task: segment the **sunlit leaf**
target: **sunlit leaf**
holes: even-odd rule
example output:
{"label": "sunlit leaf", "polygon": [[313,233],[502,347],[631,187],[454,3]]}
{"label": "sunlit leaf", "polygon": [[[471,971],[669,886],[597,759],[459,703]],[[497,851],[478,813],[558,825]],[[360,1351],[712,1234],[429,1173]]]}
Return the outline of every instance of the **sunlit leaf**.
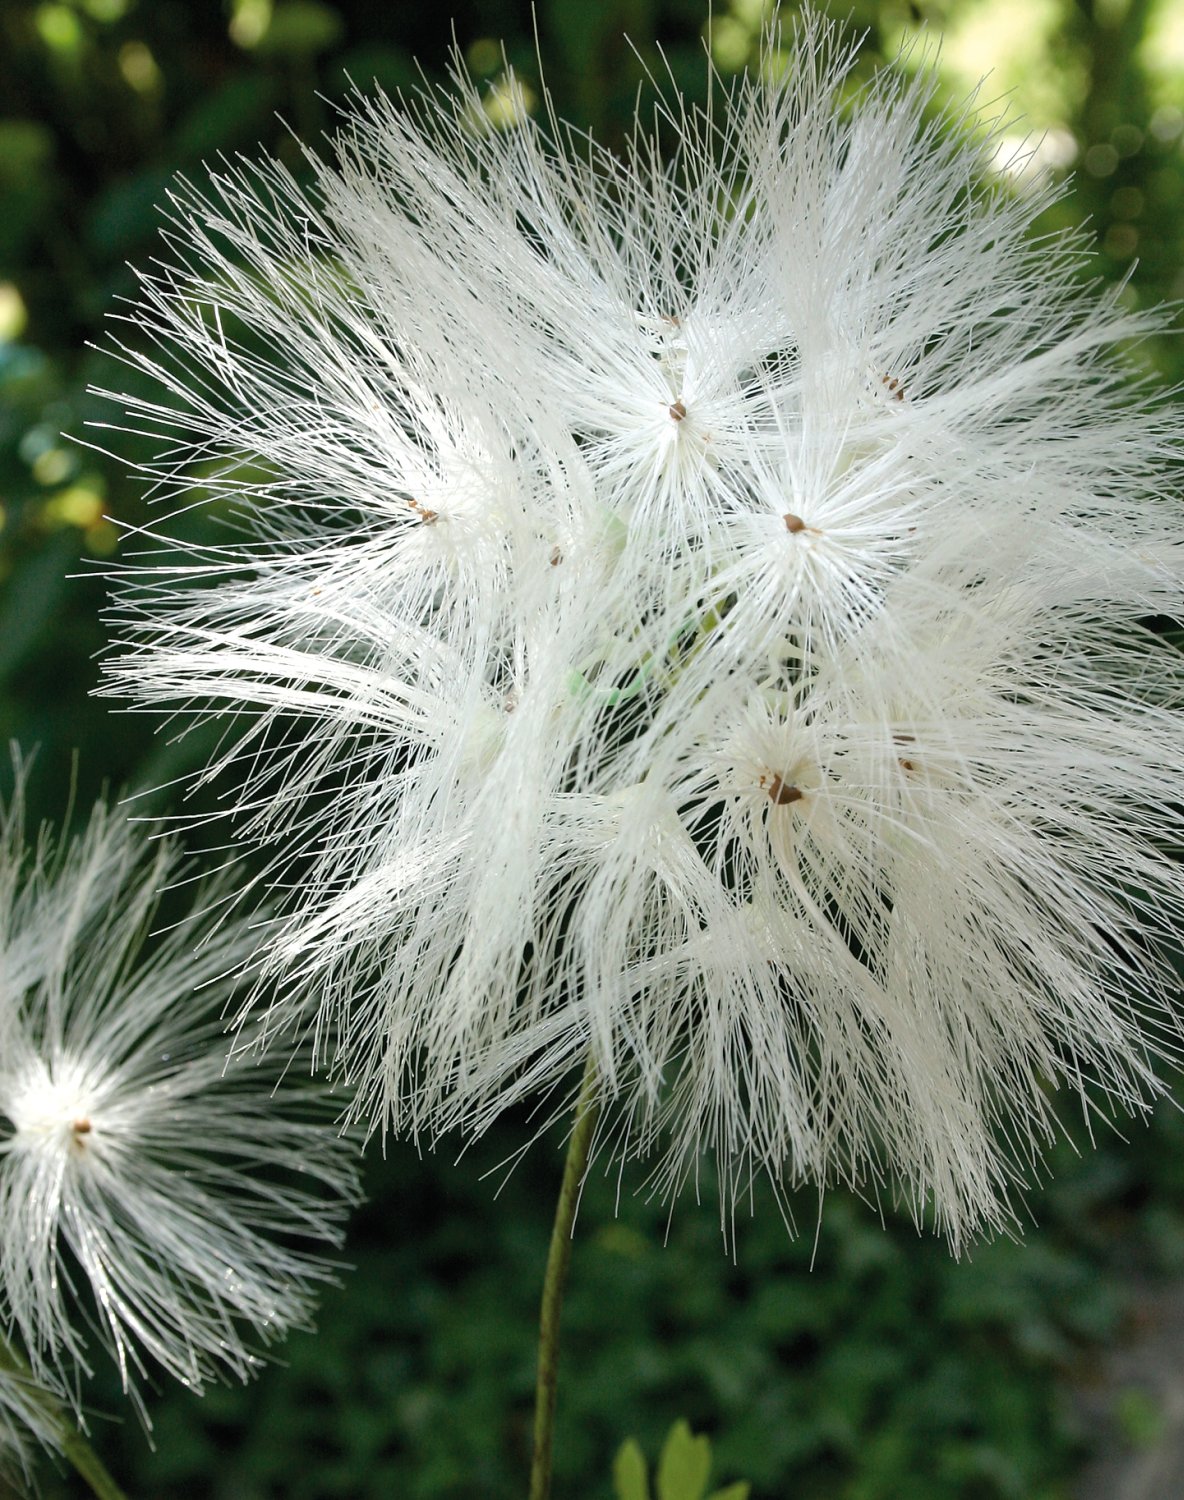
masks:
{"label": "sunlit leaf", "polygon": [[616,1500],[649,1500],[649,1490],[646,1460],[636,1440],[629,1438],[618,1451],[613,1466],[613,1481]]}
{"label": "sunlit leaf", "polygon": [[705,1436],[695,1437],[686,1421],[678,1421],[671,1429],[664,1444],[658,1467],[657,1480],[658,1500],[703,1500],[712,1466],[710,1440]]}

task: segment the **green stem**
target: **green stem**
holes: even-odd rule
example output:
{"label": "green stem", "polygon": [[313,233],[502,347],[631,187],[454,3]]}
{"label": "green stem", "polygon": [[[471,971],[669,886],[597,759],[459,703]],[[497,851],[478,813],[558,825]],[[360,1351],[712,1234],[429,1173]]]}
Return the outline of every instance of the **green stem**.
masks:
{"label": "green stem", "polygon": [[573,1227],[580,1190],[587,1166],[598,1111],[596,1099],[596,1070],[590,1055],[582,1082],[553,1225],[541,1299],[536,1398],[529,1500],[550,1500],[560,1321],[572,1245]]}
{"label": "green stem", "polygon": [[42,1410],[47,1425],[52,1431],[55,1445],[66,1459],[86,1482],[98,1500],[127,1500],[125,1493],[116,1483],[85,1437],[75,1424],[62,1402],[50,1391],[38,1384],[27,1364],[6,1340],[0,1337],[0,1372],[9,1374],[26,1384]]}

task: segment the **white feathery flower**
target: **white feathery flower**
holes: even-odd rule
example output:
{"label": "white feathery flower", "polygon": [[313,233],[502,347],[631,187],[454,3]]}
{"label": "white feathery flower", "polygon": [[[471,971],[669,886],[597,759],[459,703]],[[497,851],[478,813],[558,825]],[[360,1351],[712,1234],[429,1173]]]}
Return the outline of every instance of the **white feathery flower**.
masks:
{"label": "white feathery flower", "polygon": [[77,1369],[87,1369],[86,1322],[111,1350],[129,1392],[153,1361],[194,1389],[220,1371],[244,1378],[260,1363],[252,1342],[268,1344],[309,1319],[315,1286],[332,1276],[332,1267],[311,1245],[338,1246],[343,1214],[357,1192],[350,1145],[336,1133],[323,1091],[282,1083],[280,1067],[228,1060],[223,1016],[256,940],[244,922],[189,913],[175,922],[137,963],[163,888],[180,874],[177,847],[165,840],[149,851],[143,833],[99,805],[82,836],[57,851],[45,835],[31,856],[24,851],[20,786],[2,819],[0,928],[0,1317],[21,1339],[36,1381],[70,1385],[77,1406]]}
{"label": "white feathery flower", "polygon": [[307,190],[276,163],[226,167],[174,196],[173,257],[143,277],[126,360],[158,380],[159,397],[123,396],[129,426],[160,439],[146,475],[166,500],[200,481],[239,518],[241,532],[179,567],[144,556],[122,570],[109,689],[147,707],[239,716],[215,765],[241,777],[240,836],[272,844],[280,908],[266,963],[317,996],[316,1045],[353,1092],[353,1114],[384,1130],[482,1129],[510,1100],[567,1085],[590,1050],[605,1111],[604,1142],[624,1158],[661,1151],[654,1179],[672,1193],[714,1152],[727,1198],[761,1167],[779,1184],[841,1180],[932,1214],[953,1242],[1009,1222],[1008,1192],[1030,1177],[1052,1127],[1047,1085],[1136,1111],[1160,1090],[1151,1063],[1175,1051],[1174,984],[1162,942],[1183,915],[1184,875],[1175,860],[1182,677],[1178,650],[1144,623],[1182,610],[1181,526],[1167,479],[1182,423],[1124,369],[1121,346],[1160,324],[1083,284],[1079,238],[1029,236],[1049,192],[995,182],[974,110],[927,121],[933,85],[887,73],[848,99],[849,58],[824,22],[806,19],[779,82],[737,82],[721,109],[701,117],[676,100],[617,158],[556,122],[478,131],[476,94],[353,101],[331,165],[311,157]]}

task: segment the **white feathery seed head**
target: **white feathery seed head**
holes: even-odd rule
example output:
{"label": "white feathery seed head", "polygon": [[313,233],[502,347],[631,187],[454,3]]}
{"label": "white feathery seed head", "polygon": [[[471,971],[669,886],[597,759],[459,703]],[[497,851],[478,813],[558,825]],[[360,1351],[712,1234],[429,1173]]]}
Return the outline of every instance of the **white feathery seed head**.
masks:
{"label": "white feathery seed head", "polygon": [[[1163,322],[1084,282],[1082,238],[1030,232],[1055,190],[998,181],[989,165],[1000,122],[934,109],[932,76],[886,72],[853,94],[848,53],[825,21],[804,19],[777,81],[737,81],[706,115],[670,96],[619,156],[547,118],[479,131],[475,86],[394,101],[357,95],[344,114],[332,164],[309,154],[307,186],[277,163],[234,162],[175,190],[166,257],[143,274],[122,356],[158,394],[109,392],[159,448],[143,473],[160,501],[186,504],[195,477],[237,528],[176,564],[166,522],[120,570],[108,689],[145,707],[228,720],[215,772],[238,778],[238,836],[272,848],[279,911],[264,962],[314,1001],[314,1042],[373,1129],[483,1129],[509,1102],[571,1087],[590,1051],[603,1107],[601,1145],[624,1159],[655,1155],[654,1182],[673,1194],[713,1155],[727,1202],[761,1168],[779,1185],[841,1181],[871,1197],[898,1195],[959,1244],[1005,1225],[1054,1128],[1049,1091],[1066,1085],[1094,1108],[1141,1111],[1160,1090],[1152,1064],[1176,1053],[1175,983],[1163,941],[1180,924],[1181,656],[1153,619],[1181,616],[1181,521],[1168,479],[1181,450],[1181,415],[1131,374],[1122,349]],[[291,997],[263,1021],[283,1028]]]}
{"label": "white feathery seed head", "polygon": [[[218,1372],[246,1378],[260,1362],[257,1349],[309,1320],[315,1287],[333,1275],[322,1249],[339,1246],[344,1212],[357,1195],[351,1145],[332,1128],[334,1110],[321,1088],[282,1081],[282,1060],[228,1059],[224,1016],[256,940],[243,921],[190,912],[152,940],[142,957],[162,888],[185,874],[171,840],[149,847],[143,832],[100,805],[81,836],[57,849],[45,835],[34,852],[24,850],[19,766],[17,794],[2,815],[0,927],[0,1319],[24,1346],[34,1379],[53,1389],[65,1386],[78,1407],[78,1374],[88,1369],[89,1328],[111,1352],[133,1397],[137,1378],[158,1365],[195,1390]],[[208,887],[198,894],[215,901],[227,893]]]}

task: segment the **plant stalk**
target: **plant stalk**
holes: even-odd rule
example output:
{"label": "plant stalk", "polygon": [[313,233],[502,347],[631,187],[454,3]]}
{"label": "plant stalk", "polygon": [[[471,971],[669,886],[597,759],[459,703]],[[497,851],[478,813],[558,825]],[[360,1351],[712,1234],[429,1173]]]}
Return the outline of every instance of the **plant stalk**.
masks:
{"label": "plant stalk", "polygon": [[551,1236],[541,1299],[536,1394],[529,1500],[550,1500],[560,1325],[564,1293],[571,1254],[575,1214],[597,1118],[596,1070],[590,1054],[580,1089]]}
{"label": "plant stalk", "polygon": [[32,1397],[40,1407],[57,1448],[85,1482],[98,1500],[128,1500],[126,1494],[117,1484],[57,1396],[36,1381],[26,1362],[4,1338],[0,1336],[0,1373],[7,1374],[26,1384]]}

